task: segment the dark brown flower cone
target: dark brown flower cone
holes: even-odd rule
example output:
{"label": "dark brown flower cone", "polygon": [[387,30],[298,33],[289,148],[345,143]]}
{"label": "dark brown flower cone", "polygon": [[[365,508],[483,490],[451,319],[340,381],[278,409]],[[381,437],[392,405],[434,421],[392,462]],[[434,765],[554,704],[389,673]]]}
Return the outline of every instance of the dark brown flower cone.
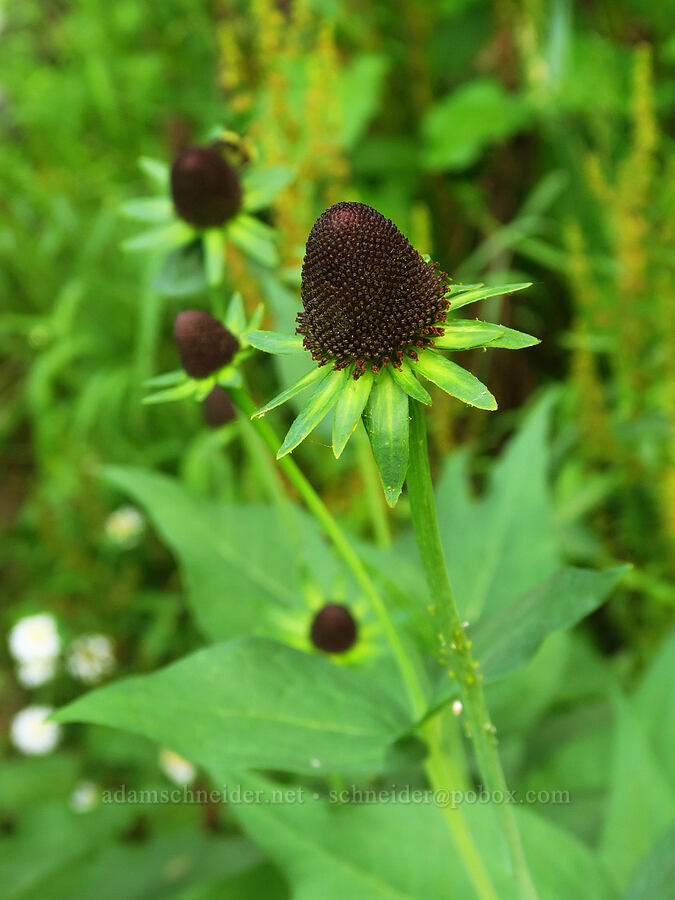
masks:
{"label": "dark brown flower cone", "polygon": [[183,150],[174,161],[171,171],[171,189],[175,211],[178,216],[197,228],[218,227],[235,216],[241,207],[242,191],[238,174],[226,161],[217,146],[193,146]]}
{"label": "dark brown flower cone", "polygon": [[340,604],[328,603],[314,617],[310,631],[310,638],[314,646],[318,649],[328,653],[340,653],[345,652],[353,646],[357,638],[357,624],[350,611],[347,607]]}
{"label": "dark brown flower cone", "polygon": [[174,328],[174,338],[179,351],[182,365],[187,374],[195,378],[204,378],[223,367],[231,361],[239,345],[235,336],[230,333],[220,321],[204,311],[190,310],[180,313],[176,318]]}

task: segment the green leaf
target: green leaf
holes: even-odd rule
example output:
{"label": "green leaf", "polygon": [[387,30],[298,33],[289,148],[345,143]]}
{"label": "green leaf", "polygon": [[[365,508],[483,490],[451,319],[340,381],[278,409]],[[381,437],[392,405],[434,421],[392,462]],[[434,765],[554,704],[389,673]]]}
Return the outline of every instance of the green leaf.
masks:
{"label": "green leaf", "polygon": [[612,748],[610,792],[600,847],[600,854],[618,887],[626,889],[641,859],[672,824],[675,816],[675,800],[667,778],[647,741],[639,722],[627,702],[618,695],[615,699],[615,735]]}
{"label": "green leaf", "polygon": [[278,263],[278,255],[275,243],[275,233],[273,229],[253,217],[241,213],[227,225],[227,237],[240,249],[257,262],[267,267],[275,267]]}
{"label": "green leaf", "polygon": [[503,334],[490,343],[490,348],[498,348],[516,350],[534,346],[540,343],[540,339],[526,333],[499,325],[498,327],[502,330]]}
{"label": "green leaf", "polygon": [[169,224],[142,233],[123,242],[122,246],[125,251],[136,251],[152,249],[161,249],[168,250],[189,242],[194,238],[194,231],[185,223],[181,221],[174,221]]}
{"label": "green leaf", "polygon": [[314,367],[297,381],[290,387],[281,392],[265,405],[256,411],[251,418],[255,417],[260,418],[273,409],[284,403],[303,391],[310,386],[326,378],[330,370],[326,367]]}
{"label": "green leaf", "polygon": [[304,561],[323,590],[328,591],[336,578],[342,577],[330,552],[316,529],[314,522],[293,506],[291,525],[274,510],[265,505],[216,502],[194,493],[173,478],[131,467],[108,467],[103,470],[105,480],[131,496],[148,514],[159,534],[178,559],[189,604],[202,633],[214,640],[223,640],[243,633],[276,637],[282,634],[279,615],[291,610],[309,627],[310,614],[306,607],[297,565]]}
{"label": "green leaf", "polygon": [[335,409],[332,436],[332,445],[335,458],[339,458],[353,432],[357,426],[369,396],[373,384],[374,376],[372,370],[366,370],[357,381],[349,374],[345,384],[338,397]]}
{"label": "green leaf", "polygon": [[672,689],[672,675],[675,670],[675,634],[671,633],[665,641],[658,654],[643,677],[639,687],[633,698],[633,707],[649,743],[663,770],[669,778],[672,789],[675,791],[675,755],[672,750],[675,745],[675,693]]}
{"label": "green leaf", "polygon": [[497,296],[511,293],[528,288],[533,284],[529,282],[527,283],[519,283],[507,285],[487,287],[481,287],[458,294],[451,302],[450,311],[454,311],[467,305],[493,296]]}
{"label": "green leaf", "polygon": [[641,863],[633,880],[625,896],[625,900],[655,900],[655,898],[668,897],[675,882],[675,854],[673,850],[675,843],[675,827],[665,832]]}
{"label": "green leaf", "polygon": [[496,400],[486,387],[472,374],[453,362],[432,351],[427,350],[420,354],[417,361],[411,362],[411,367],[445,391],[465,403],[486,410],[493,410],[497,408]]}
{"label": "green leaf", "polygon": [[189,378],[183,369],[178,369],[152,377],[144,381],[143,385],[148,388],[157,387],[165,387],[172,386]]}
{"label": "green leaf", "polygon": [[170,200],[166,198],[140,198],[128,201],[121,206],[120,211],[123,216],[133,220],[151,223],[156,223],[165,221],[171,217],[173,213],[173,207]]}
{"label": "green leaf", "polygon": [[162,190],[167,190],[169,185],[169,166],[164,162],[148,157],[143,156],[138,160],[138,164],[142,171]]}
{"label": "green leaf", "polygon": [[463,617],[473,623],[482,615],[495,614],[560,569],[564,564],[557,547],[557,527],[548,485],[548,472],[551,464],[548,435],[554,393],[549,393],[529,412],[519,430],[511,439],[488,475],[481,497],[474,496],[468,454],[464,451],[455,452],[447,462],[436,492],[439,524],[451,581]]}
{"label": "green leaf", "polygon": [[277,459],[281,458],[297,447],[323,419],[337,401],[337,397],[346,379],[345,370],[331,372],[312,397],[303,408],[292,424],[277,454]]}
{"label": "green leaf", "polygon": [[242,177],[243,197],[243,207],[246,212],[254,212],[270,205],[275,198],[292,180],[295,174],[293,169],[279,165],[267,168],[256,168],[249,171]]}
{"label": "green leaf", "polygon": [[249,331],[242,335],[243,339],[256,348],[265,352],[276,354],[297,354],[306,352],[303,346],[303,336],[269,331]]}
{"label": "green leaf", "polygon": [[409,447],[409,419],[408,396],[393,380],[385,368],[374,382],[364,415],[364,424],[368,433],[387,502],[391,507],[395,506],[401,491],[408,465]]}
{"label": "green leaf", "polygon": [[387,769],[394,744],[411,725],[404,710],[380,685],[323,657],[260,638],[244,637],[203,649],[154,674],[122,680],[81,697],[54,715],[61,722],[83,721],[125,729],[151,738],[204,767],[270,768],[310,775],[325,773],[370,773]]}
{"label": "green leaf", "polygon": [[224,324],[230,332],[237,336],[241,336],[246,326],[246,314],[241,293],[237,291],[233,294],[227,309]]}
{"label": "green leaf", "polygon": [[606,599],[629,567],[622,566],[600,572],[570,567],[564,568],[495,614],[481,618],[475,631],[471,635],[484,678],[489,681],[499,678],[526,664],[551,632],[570,628],[601,605]]}
{"label": "green leaf", "polygon": [[432,401],[430,395],[420,383],[415,376],[406,360],[402,359],[399,369],[392,366],[390,373],[394,380],[405,392],[408,396],[426,405],[430,405]]}
{"label": "green leaf", "polygon": [[444,327],[444,334],[434,339],[434,345],[440,349],[457,350],[470,349],[487,345],[491,345],[506,331],[500,326],[472,320],[451,320]]}
{"label": "green leaf", "polygon": [[198,238],[176,248],[167,253],[153,282],[154,289],[164,296],[184,296],[198,293],[207,287],[205,268],[204,249],[202,240]]}
{"label": "green leaf", "polygon": [[[395,792],[390,803],[365,802],[339,803],[339,790],[332,790],[326,800],[306,790],[303,802],[273,802],[273,797],[287,787],[251,773],[229,773],[221,766],[211,774],[218,783],[236,784],[259,798],[260,802],[238,804],[231,809],[252,839],[263,849],[287,876],[294,900],[345,900],[455,900],[477,896],[467,876],[465,867],[448,833],[440,811],[433,803],[412,801],[413,791],[401,788],[399,803]],[[498,888],[500,900],[515,900],[501,862],[499,837],[496,833],[491,810],[475,806],[469,810],[474,838],[481,838],[481,851],[501,869]],[[363,794],[371,785],[363,785]]]}
{"label": "green leaf", "polygon": [[487,146],[521,130],[529,120],[530,113],[523,95],[507,92],[498,81],[486,78],[473,78],[438,100],[428,109],[422,121],[423,147],[423,163],[429,171],[457,171],[465,169],[476,161]]}
{"label": "green leaf", "polygon": [[223,235],[221,231],[217,229],[209,229],[204,232],[203,237],[204,253],[206,276],[208,284],[212,287],[216,287],[222,282],[225,270],[225,249]]}
{"label": "green leaf", "polygon": [[342,130],[341,139],[343,146],[350,148],[354,146],[364,132],[370,120],[377,112],[386,74],[390,64],[388,57],[384,54],[365,53],[357,56],[343,67],[338,84],[337,102],[342,112]]}

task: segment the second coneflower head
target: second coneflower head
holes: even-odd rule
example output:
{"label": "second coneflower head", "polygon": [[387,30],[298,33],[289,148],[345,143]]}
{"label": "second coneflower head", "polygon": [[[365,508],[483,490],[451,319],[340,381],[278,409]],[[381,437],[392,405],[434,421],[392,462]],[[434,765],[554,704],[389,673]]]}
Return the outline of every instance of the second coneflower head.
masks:
{"label": "second coneflower head", "polygon": [[218,144],[204,146],[191,146],[180,152],[172,165],[170,176],[172,197],[175,210],[178,216],[197,228],[219,227],[238,213],[242,202],[242,189],[238,173],[226,160]]}
{"label": "second coneflower head", "polygon": [[291,452],[333,409],[333,452],[339,457],[362,417],[368,432],[388,502],[393,506],[400,492],[407,468],[409,400],[430,404],[432,399],[418,377],[424,378],[466,404],[491,411],[497,406],[494,396],[477,378],[438,351],[489,347],[517,349],[539,343],[536,338],[498,324],[455,317],[455,312],[470,303],[529,287],[529,282],[499,286],[455,285],[413,247],[396,226],[377,211],[361,203],[341,202],[329,208],[318,218],[309,235],[302,274],[302,311],[298,313],[296,335],[260,331],[244,333],[243,340],[259,349],[278,354],[305,354],[317,364],[295,383],[255,413],[259,417],[315,384],[315,391],[290,428],[277,456]]}

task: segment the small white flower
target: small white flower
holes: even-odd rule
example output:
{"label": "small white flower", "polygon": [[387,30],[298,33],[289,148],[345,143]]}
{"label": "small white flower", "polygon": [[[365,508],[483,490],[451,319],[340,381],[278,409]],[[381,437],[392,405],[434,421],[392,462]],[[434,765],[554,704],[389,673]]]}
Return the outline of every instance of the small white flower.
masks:
{"label": "small white flower", "polygon": [[56,621],[52,615],[47,613],[42,613],[23,618],[16,623],[10,632],[8,642],[11,655],[19,662],[30,662],[37,659],[52,659],[59,655],[60,647],[60,639],[58,633]]}
{"label": "small white flower", "polygon": [[76,784],[75,788],[70,797],[70,806],[73,811],[79,813],[85,813],[90,811],[97,806],[99,799],[99,790],[96,784],[90,781],[81,781]]}
{"label": "small white flower", "polygon": [[115,668],[115,660],[113,644],[110,638],[100,633],[80,636],[71,643],[67,664],[68,670],[73,677],[88,684],[96,683]]}
{"label": "small white flower", "polygon": [[53,678],[56,670],[56,657],[49,658],[37,658],[20,662],[17,671],[17,679],[22,686],[28,688],[35,688],[45,683]]}
{"label": "small white flower", "polygon": [[145,518],[139,510],[131,506],[123,506],[111,513],[105,522],[105,529],[108,539],[119,546],[127,549],[138,545],[145,530]]}
{"label": "small white flower", "polygon": [[42,706],[32,706],[22,709],[12,720],[10,731],[10,736],[13,744],[18,750],[27,755],[42,755],[50,753],[56,746],[61,736],[61,728],[57,723],[45,721],[51,713],[53,708]]}
{"label": "small white flower", "polygon": [[463,710],[463,705],[461,700],[455,700],[452,704],[452,711],[455,716],[460,716]]}
{"label": "small white flower", "polygon": [[159,754],[159,765],[168,778],[177,784],[184,785],[192,783],[196,776],[196,767],[189,761],[172,751],[165,748],[161,748]]}

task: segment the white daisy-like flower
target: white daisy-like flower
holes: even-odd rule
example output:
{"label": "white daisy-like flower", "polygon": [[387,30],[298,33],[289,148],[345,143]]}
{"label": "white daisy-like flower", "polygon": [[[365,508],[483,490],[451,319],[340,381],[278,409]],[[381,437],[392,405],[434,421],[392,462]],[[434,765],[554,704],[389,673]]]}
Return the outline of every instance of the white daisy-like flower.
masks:
{"label": "white daisy-like flower", "polygon": [[50,753],[57,745],[61,736],[61,728],[57,723],[46,721],[52,711],[52,707],[40,706],[31,706],[23,709],[15,716],[11,723],[10,732],[11,741],[18,750],[26,755],[44,755]]}
{"label": "white daisy-like flower", "polygon": [[70,797],[69,803],[72,810],[78,813],[85,813],[90,811],[98,805],[99,799],[99,791],[98,787],[94,782],[84,780],[77,783]]}
{"label": "white daisy-like flower", "polygon": [[114,669],[116,663],[113,644],[110,638],[101,634],[89,634],[80,636],[71,643],[67,663],[68,672],[75,678],[87,684],[92,684],[99,681]]}
{"label": "white daisy-like flower", "polygon": [[10,653],[19,663],[30,662],[37,659],[54,659],[60,653],[60,640],[55,619],[50,613],[42,613],[25,617],[17,622],[10,631],[8,640]]}
{"label": "white daisy-like flower", "polygon": [[56,657],[46,657],[27,660],[20,662],[17,669],[17,678],[20,684],[26,688],[35,688],[47,682],[53,678],[56,670]]}
{"label": "white daisy-like flower", "polygon": [[159,754],[159,765],[162,770],[170,780],[179,785],[186,785],[192,783],[195,779],[197,772],[196,768],[191,762],[174,752],[165,748],[161,748]]}
{"label": "white daisy-like flower", "polygon": [[145,518],[139,510],[132,506],[122,506],[109,515],[105,524],[105,531],[108,538],[114,544],[127,549],[138,545],[145,530],[146,522]]}

